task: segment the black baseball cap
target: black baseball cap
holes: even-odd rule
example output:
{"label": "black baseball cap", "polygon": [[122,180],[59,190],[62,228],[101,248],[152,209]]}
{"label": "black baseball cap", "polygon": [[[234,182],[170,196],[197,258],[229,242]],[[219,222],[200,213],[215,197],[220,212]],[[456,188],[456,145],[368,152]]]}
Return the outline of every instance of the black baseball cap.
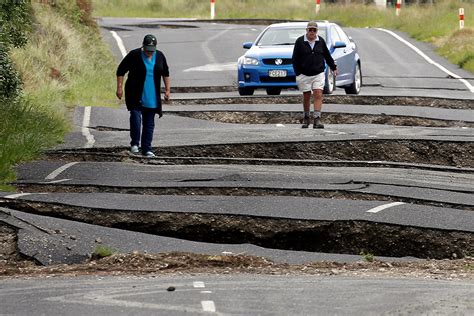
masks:
{"label": "black baseball cap", "polygon": [[151,52],[157,51],[156,50],[157,40],[155,36],[151,34],[149,34],[145,36],[143,40],[143,47],[144,51]]}

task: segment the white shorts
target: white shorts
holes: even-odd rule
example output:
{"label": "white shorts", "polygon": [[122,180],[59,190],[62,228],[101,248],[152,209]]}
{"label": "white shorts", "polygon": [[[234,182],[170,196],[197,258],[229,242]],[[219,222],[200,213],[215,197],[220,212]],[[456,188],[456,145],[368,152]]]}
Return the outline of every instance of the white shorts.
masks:
{"label": "white shorts", "polygon": [[324,89],[325,81],[325,73],[323,72],[319,74],[314,76],[307,76],[303,74],[298,75],[296,78],[296,82],[299,90],[303,92],[311,91],[317,89],[322,90]]}

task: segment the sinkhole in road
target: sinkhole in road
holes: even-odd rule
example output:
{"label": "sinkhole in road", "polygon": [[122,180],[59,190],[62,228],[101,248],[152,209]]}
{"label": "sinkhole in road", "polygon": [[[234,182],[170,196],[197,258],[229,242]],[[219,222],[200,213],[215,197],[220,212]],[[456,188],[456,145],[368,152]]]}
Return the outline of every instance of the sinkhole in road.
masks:
{"label": "sinkhole in road", "polygon": [[188,163],[208,164],[212,163],[257,164],[320,165],[331,163],[340,165],[344,162],[348,165],[357,162],[369,165],[374,163],[393,162],[408,164],[437,165],[455,167],[474,168],[473,142],[463,141],[419,140],[405,139],[401,140],[385,139],[370,139],[368,140],[313,141],[246,143],[216,144],[158,147],[155,151],[157,158],[150,159],[135,155],[130,155],[127,148],[122,147],[81,149],[77,150],[58,150],[45,153],[44,158],[52,160],[97,161],[135,161],[152,164],[167,164]]}
{"label": "sinkhole in road", "polygon": [[[282,112],[274,111],[270,112],[242,111],[175,111],[167,111],[166,114],[205,120],[209,120],[224,123],[247,124],[300,124],[301,120],[302,114],[298,112]],[[446,120],[417,117],[388,115],[340,113],[325,112],[323,116],[323,120],[325,124],[380,124],[400,126],[442,127],[466,127],[470,128],[474,127],[474,123],[464,121]]]}
{"label": "sinkhole in road", "polygon": [[302,251],[347,254],[371,253],[378,256],[430,258],[437,259],[466,257],[474,252],[474,234],[470,232],[434,229],[357,220],[339,220],[331,221],[309,220],[299,220],[284,218],[273,218],[254,216],[230,215],[203,213],[193,213],[134,211],[96,209],[53,203],[17,201],[4,201],[7,207],[20,211],[72,220],[97,225],[199,242],[231,244],[252,244],[266,248]]}

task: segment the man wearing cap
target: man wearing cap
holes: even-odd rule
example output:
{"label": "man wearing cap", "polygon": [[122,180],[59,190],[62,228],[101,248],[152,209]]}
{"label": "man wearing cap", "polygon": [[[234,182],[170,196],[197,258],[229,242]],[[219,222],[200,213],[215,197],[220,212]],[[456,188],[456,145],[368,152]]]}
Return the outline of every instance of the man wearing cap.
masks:
{"label": "man wearing cap", "polygon": [[170,85],[169,70],[166,59],[163,53],[156,49],[157,41],[154,35],[149,34],[144,37],[142,47],[131,50],[124,58],[119,65],[116,72],[117,80],[117,89],[116,94],[119,99],[122,99],[123,93],[123,82],[125,74],[128,73],[128,77],[125,85],[125,99],[127,108],[130,113],[130,122],[131,152],[135,154],[139,153],[141,143],[141,151],[144,156],[151,158],[155,156],[152,150],[152,143],[155,124],[155,113],[162,117],[161,90],[161,77],[165,86],[164,99],[168,102],[170,95]]}
{"label": "man wearing cap", "polygon": [[314,95],[314,121],[313,128],[325,128],[321,121],[321,114],[323,98],[323,91],[325,83],[325,61],[336,77],[337,75],[337,67],[328,49],[324,39],[316,34],[318,27],[316,21],[311,21],[307,23],[306,34],[298,38],[295,43],[292,59],[294,69],[296,76],[296,80],[299,90],[303,92],[303,99],[304,115],[302,128],[308,128],[310,124],[310,102],[312,91]]}

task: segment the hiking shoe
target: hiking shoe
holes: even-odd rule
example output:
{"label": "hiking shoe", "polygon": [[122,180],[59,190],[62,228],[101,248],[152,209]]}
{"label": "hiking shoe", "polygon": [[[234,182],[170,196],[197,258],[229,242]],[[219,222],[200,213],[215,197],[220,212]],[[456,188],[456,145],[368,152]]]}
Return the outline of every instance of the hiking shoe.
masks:
{"label": "hiking shoe", "polygon": [[323,129],[324,127],[324,126],[321,122],[321,121],[320,117],[316,117],[315,119],[314,117],[314,123],[313,128],[316,129]]}
{"label": "hiking shoe", "polygon": [[309,117],[305,117],[303,120],[303,123],[302,128],[308,128],[310,123],[310,121]]}
{"label": "hiking shoe", "polygon": [[156,157],[154,153],[150,151],[146,151],[148,152],[144,153],[144,157],[145,156],[148,158],[152,158]]}
{"label": "hiking shoe", "polygon": [[139,147],[135,145],[131,146],[130,152],[133,154],[137,154],[139,151]]}

